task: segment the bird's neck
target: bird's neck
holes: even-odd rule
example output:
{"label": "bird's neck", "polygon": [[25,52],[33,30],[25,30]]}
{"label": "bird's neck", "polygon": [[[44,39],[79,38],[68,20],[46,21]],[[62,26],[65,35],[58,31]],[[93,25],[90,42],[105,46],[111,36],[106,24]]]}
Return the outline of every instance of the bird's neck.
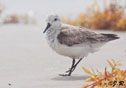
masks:
{"label": "bird's neck", "polygon": [[52,42],[56,39],[57,36],[60,32],[60,27],[50,27],[47,32],[46,35],[48,40]]}

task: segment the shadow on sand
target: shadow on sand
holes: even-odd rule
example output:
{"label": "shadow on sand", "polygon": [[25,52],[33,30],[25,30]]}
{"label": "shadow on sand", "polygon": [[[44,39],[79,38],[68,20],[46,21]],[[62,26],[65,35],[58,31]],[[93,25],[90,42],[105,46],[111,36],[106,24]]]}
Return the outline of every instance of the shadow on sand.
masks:
{"label": "shadow on sand", "polygon": [[52,79],[52,80],[61,81],[74,81],[83,80],[83,81],[91,76],[78,75],[74,75],[72,76],[57,76],[53,78]]}

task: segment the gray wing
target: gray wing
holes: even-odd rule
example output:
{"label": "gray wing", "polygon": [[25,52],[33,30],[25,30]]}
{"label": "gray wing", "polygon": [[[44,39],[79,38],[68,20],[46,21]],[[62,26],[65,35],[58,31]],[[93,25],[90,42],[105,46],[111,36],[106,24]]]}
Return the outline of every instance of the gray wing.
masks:
{"label": "gray wing", "polygon": [[62,44],[66,45],[71,46],[84,43],[88,43],[93,44],[101,42],[102,44],[102,42],[106,42],[112,40],[113,40],[115,39],[111,37],[115,36],[113,37],[117,36],[113,34],[97,34],[94,32],[88,31],[81,28],[77,29],[71,28],[73,29],[69,28],[64,28],[66,29],[63,29],[57,37],[59,42]]}

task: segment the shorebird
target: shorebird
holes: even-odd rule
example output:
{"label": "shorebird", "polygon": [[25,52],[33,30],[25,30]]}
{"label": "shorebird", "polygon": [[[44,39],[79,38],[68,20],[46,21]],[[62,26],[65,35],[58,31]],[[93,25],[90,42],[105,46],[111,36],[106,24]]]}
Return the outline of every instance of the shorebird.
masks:
{"label": "shorebird", "polygon": [[[44,33],[46,33],[46,38],[49,45],[55,52],[61,55],[66,56],[72,58],[72,64],[71,68],[67,71],[66,70],[66,74],[59,74],[62,76],[71,76],[72,73],[75,69],[81,60],[85,57],[90,53],[93,53],[99,50],[99,48],[108,42],[112,40],[118,39],[120,38],[117,35],[113,34],[111,34],[97,33],[90,31],[86,28],[75,26],[64,24],[63,25],[59,17],[60,16],[54,15],[49,15],[46,21],[47,22],[47,26],[43,32]],[[75,60],[78,59],[78,61]]]}

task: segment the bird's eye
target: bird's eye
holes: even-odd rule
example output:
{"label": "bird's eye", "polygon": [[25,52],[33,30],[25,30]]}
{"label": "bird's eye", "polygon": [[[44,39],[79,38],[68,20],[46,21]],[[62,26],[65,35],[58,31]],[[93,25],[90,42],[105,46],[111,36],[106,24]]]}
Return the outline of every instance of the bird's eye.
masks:
{"label": "bird's eye", "polygon": [[54,20],[55,21],[57,21],[56,17]]}

